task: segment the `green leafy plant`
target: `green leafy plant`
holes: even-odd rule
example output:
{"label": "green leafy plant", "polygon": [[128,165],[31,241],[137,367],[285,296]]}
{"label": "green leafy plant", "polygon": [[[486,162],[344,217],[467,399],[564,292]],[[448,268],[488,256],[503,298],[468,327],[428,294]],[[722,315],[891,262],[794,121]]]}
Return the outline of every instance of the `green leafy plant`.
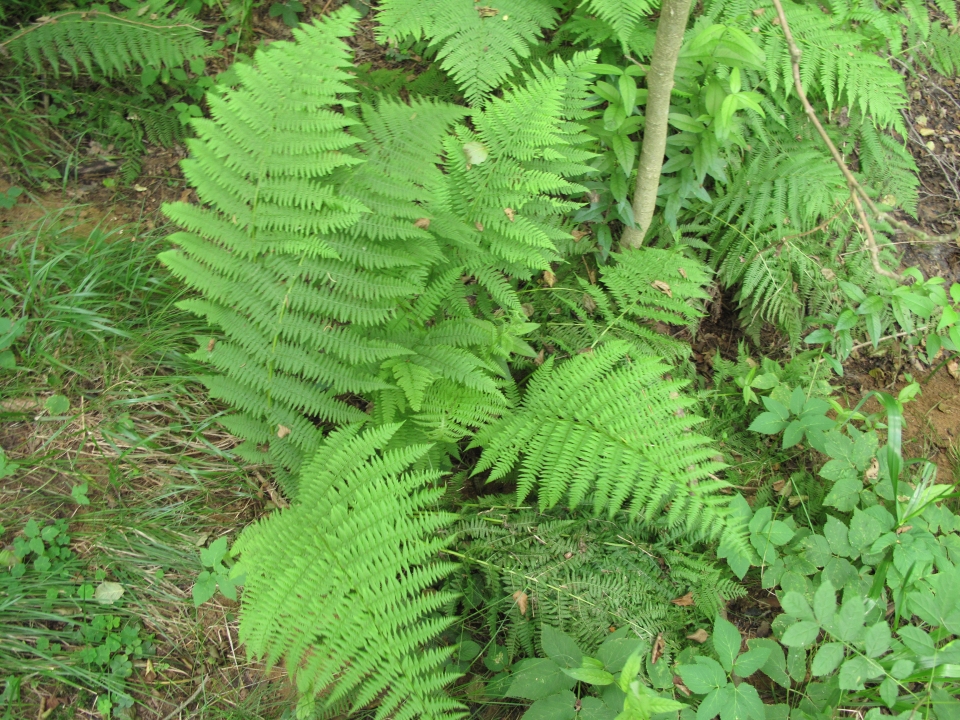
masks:
{"label": "green leafy plant", "polygon": [[[524,720],[545,720],[549,718],[572,720],[579,714],[590,717],[610,717],[619,720],[649,720],[654,715],[681,710],[686,706],[647,687],[639,677],[650,644],[625,632],[614,633],[599,646],[596,658],[584,656],[574,639],[545,623],[542,627],[541,642],[544,658],[525,660],[514,666],[506,696],[534,700],[523,716]],[[579,683],[584,688],[590,686],[600,696],[586,695],[579,697],[570,690]]]}
{"label": "green leafy plant", "polygon": [[236,587],[242,584],[243,578],[234,576],[231,571],[234,564],[228,557],[227,537],[221,537],[212,542],[209,546],[200,551],[200,561],[205,569],[199,574],[192,590],[194,605],[198,607],[212,598],[218,590],[225,596],[231,600],[236,601],[237,597]]}

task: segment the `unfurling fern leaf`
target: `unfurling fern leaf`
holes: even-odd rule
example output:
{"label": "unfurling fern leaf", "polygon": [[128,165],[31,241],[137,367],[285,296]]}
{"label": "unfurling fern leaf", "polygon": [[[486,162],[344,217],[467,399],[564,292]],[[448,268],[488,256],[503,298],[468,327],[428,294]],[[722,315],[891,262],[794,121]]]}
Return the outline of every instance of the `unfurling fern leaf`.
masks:
{"label": "unfurling fern leaf", "polygon": [[31,65],[36,72],[48,71],[60,75],[61,63],[65,63],[75,76],[83,68],[88,73],[100,73],[108,78],[141,70],[179,67],[185,62],[206,55],[207,46],[200,33],[200,28],[188,13],[182,12],[169,19],[163,10],[145,15],[134,9],[121,15],[95,10],[76,10],[52,14],[0,41],[0,50],[7,50],[15,62]]}
{"label": "unfurling fern leaf", "polygon": [[382,426],[362,432],[354,425],[329,435],[302,472],[298,499],[290,508],[278,512],[245,529],[234,547],[245,575],[240,636],[252,654],[272,665],[282,658],[302,694],[298,714],[305,715],[315,703],[325,710],[344,705],[354,712],[377,700],[376,718],[449,718],[462,716],[460,705],[443,694],[443,688],[456,677],[442,668],[454,649],[429,645],[454,619],[435,615],[451,599],[449,592],[425,592],[454,569],[452,564],[435,559],[451,540],[440,533],[456,516],[430,510],[445,490],[435,487],[439,472],[412,472],[411,466],[428,448],[414,445],[401,450],[382,452],[398,426]]}
{"label": "unfurling fern leaf", "polygon": [[653,357],[630,357],[630,345],[615,340],[556,366],[551,358],[533,375],[520,407],[482,430],[473,444],[485,448],[475,472],[490,470],[489,480],[503,478],[517,468],[517,496],[520,503],[536,489],[540,507],[547,510],[564,499],[571,508],[588,501],[596,512],[617,513],[626,503],[632,515],[641,515],[648,521],[664,512],[670,525],[681,524],[695,536],[712,537],[720,533],[724,523],[727,501],[716,492],[727,485],[710,475],[724,466],[712,459],[715,453],[705,438],[691,431],[701,420],[687,412],[694,401],[679,394],[685,382],[663,378],[669,369]]}

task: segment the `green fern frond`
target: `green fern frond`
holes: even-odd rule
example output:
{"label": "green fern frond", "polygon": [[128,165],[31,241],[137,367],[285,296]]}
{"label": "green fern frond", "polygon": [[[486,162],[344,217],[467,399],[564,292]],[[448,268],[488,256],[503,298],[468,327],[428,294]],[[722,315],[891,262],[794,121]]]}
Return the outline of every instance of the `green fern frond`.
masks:
{"label": "green fern frond", "polygon": [[655,0],[587,0],[582,3],[590,12],[609,24],[614,30],[623,48],[629,48],[631,39],[638,26],[660,4]]}
{"label": "green fern frond", "polygon": [[428,449],[421,445],[383,452],[398,426],[383,426],[361,433],[356,425],[329,435],[301,474],[298,502],[244,529],[234,548],[245,576],[240,634],[250,653],[272,665],[282,659],[298,684],[304,709],[315,703],[327,708],[348,699],[354,712],[378,699],[377,718],[449,718],[463,715],[460,705],[443,694],[443,688],[456,677],[442,668],[454,649],[430,645],[451,620],[434,614],[451,599],[449,594],[425,592],[453,570],[454,565],[434,559],[451,541],[441,533],[457,516],[431,510],[444,491],[434,486],[441,474],[434,472],[410,472],[410,468]]}
{"label": "green fern frond", "polygon": [[521,502],[536,489],[540,507],[547,509],[565,499],[570,508],[589,501],[597,514],[604,511],[612,515],[626,503],[633,515],[642,515],[647,521],[665,511],[669,524],[682,524],[692,535],[715,537],[722,529],[727,502],[717,491],[726,484],[709,476],[723,466],[711,459],[714,455],[706,439],[690,431],[701,420],[687,413],[694,401],[679,394],[685,382],[662,379],[669,368],[651,357],[629,357],[630,345],[616,340],[555,366],[551,357],[531,378],[520,408],[506,413],[502,419],[481,430],[473,444],[484,448],[475,473],[491,470],[487,481],[500,479],[517,469],[517,498]]}
{"label": "green fern frond", "polygon": [[[925,44],[925,52],[933,67],[938,73],[950,77],[956,77],[960,72],[960,33],[951,30],[940,23],[936,23],[931,26],[929,41]],[[956,17],[952,20],[956,24]]]}
{"label": "green fern frond", "polygon": [[185,62],[205,56],[208,50],[198,23],[185,11],[168,18],[163,10],[145,16],[136,10],[121,14],[92,10],[73,10],[45,16],[36,23],[20,30],[0,41],[0,52],[6,51],[15,62],[31,66],[35,72],[51,72],[58,77],[64,63],[74,76],[82,71],[113,77],[147,69],[173,68],[182,66]]}
{"label": "green fern frond", "polygon": [[552,27],[557,19],[556,12],[548,0],[498,0],[495,8],[468,0],[382,0],[377,17],[379,23],[378,38],[382,41],[397,41],[409,36],[416,38],[426,37],[439,47],[437,53],[441,68],[453,77],[470,103],[479,104],[489,91],[498,86],[530,53],[530,46],[541,36],[543,29]]}
{"label": "green fern frond", "polygon": [[[745,591],[722,567],[696,547],[619,513],[611,520],[590,517],[588,512],[555,510],[545,514],[512,506],[508,498],[493,495],[466,509],[456,529],[457,547],[465,556],[460,572],[448,579],[446,586],[461,593],[465,603],[478,594],[484,598],[490,634],[505,646],[510,656],[521,650],[530,651],[525,640],[539,635],[539,625],[543,623],[562,628],[576,638],[582,649],[591,653],[610,633],[610,628],[629,627],[634,634],[653,640],[659,633],[676,633],[691,621],[690,611],[670,602],[692,591],[698,601],[695,609],[710,618],[716,605],[743,595]],[[516,596],[523,592],[532,611],[520,614]]]}

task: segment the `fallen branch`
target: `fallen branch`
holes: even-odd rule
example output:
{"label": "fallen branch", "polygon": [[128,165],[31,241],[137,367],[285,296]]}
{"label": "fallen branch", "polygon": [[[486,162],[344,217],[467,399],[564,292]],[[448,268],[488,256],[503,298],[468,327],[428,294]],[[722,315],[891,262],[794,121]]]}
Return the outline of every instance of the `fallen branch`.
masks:
{"label": "fallen branch", "polygon": [[960,229],[953,233],[941,236],[932,236],[909,225],[880,210],[853,175],[839,151],[826,132],[807,97],[802,84],[799,64],[801,57],[801,51],[793,38],[781,0],[773,0],[789,51],[795,88],[807,115],[830,152],[846,181],[865,236],[873,268],[878,274],[901,282],[903,277],[882,267],[879,260],[879,249],[864,207],[865,204],[877,220],[888,223],[895,228],[926,241],[950,242],[960,238]]}

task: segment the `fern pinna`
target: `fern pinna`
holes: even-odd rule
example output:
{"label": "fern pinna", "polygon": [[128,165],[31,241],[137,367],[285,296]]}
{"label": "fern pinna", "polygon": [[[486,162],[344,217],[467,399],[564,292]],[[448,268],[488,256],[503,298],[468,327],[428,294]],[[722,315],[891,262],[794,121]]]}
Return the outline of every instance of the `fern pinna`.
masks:
{"label": "fern pinna", "polygon": [[437,533],[455,519],[455,515],[431,510],[444,491],[435,485],[441,473],[412,471],[412,467],[428,448],[415,445],[392,451],[383,450],[399,427],[387,424],[363,431],[355,424],[327,436],[301,474],[299,498],[291,507],[267,517],[245,529],[233,549],[240,556],[239,571],[245,573],[240,636],[250,652],[272,665],[283,658],[301,693],[298,717],[313,717],[314,711],[359,710],[375,702],[377,719],[460,717],[460,706],[442,693],[454,676],[442,668],[453,647],[423,648],[453,621],[435,612],[451,599],[448,592],[425,592],[452,570],[454,565],[435,558],[452,540]]}

